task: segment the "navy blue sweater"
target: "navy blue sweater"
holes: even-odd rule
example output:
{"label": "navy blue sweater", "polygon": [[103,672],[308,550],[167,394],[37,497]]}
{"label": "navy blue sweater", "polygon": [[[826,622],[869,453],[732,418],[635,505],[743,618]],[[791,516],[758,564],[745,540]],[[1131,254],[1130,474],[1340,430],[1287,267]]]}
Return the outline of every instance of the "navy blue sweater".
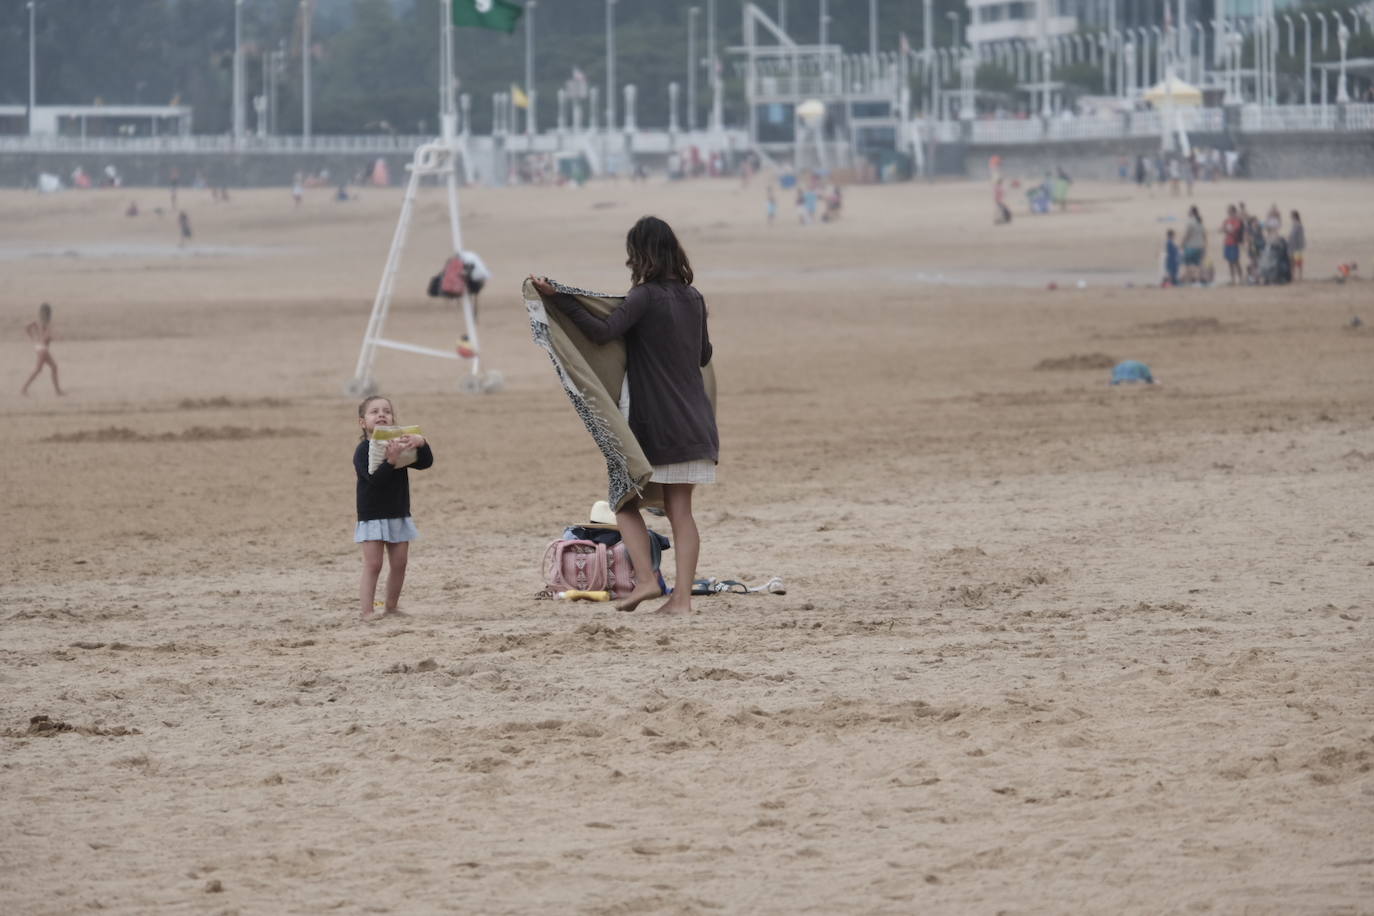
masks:
{"label": "navy blue sweater", "polygon": [[417,450],[417,461],[406,468],[398,469],[384,461],[372,475],[368,474],[369,441],[364,440],[357,445],[353,458],[357,478],[356,497],[358,521],[381,519],[402,518],[411,515],[407,471],[412,468],[418,470],[429,468],[433,463],[433,456],[428,442]]}

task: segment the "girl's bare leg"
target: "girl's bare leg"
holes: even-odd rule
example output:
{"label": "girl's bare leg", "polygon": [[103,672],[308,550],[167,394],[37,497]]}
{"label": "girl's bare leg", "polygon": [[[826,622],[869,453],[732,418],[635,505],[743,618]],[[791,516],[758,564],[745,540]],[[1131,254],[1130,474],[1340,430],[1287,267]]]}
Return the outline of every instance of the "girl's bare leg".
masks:
{"label": "girl's bare leg", "polygon": [[60,387],[58,376],[58,368],[56,363],[50,354],[45,358],[51,369],[52,377],[55,390],[57,395],[62,396],[65,394]]}
{"label": "girl's bare leg", "polygon": [[34,370],[21,388],[21,395],[27,396],[27,391],[31,383],[38,377],[47,361],[46,355],[40,355],[37,360]]}
{"label": "girl's bare leg", "polygon": [[671,524],[676,570],[673,591],[669,598],[656,612],[666,614],[691,613],[691,587],[695,579],[700,547],[700,536],[692,512],[693,484],[664,484],[665,509]]}
{"label": "girl's bare leg", "polygon": [[386,543],[386,550],[388,561],[388,573],[386,585],[385,614],[397,613],[398,601],[405,579],[408,556],[408,541],[397,543]]}
{"label": "girl's bare leg", "polygon": [[618,611],[632,612],[642,602],[662,595],[653,570],[652,557],[648,530],[640,513],[640,501],[636,497],[616,512],[617,525],[630,556],[637,580],[636,588],[630,595],[615,604]]}
{"label": "girl's bare leg", "polygon": [[362,545],[362,557],[363,561],[359,592],[361,609],[360,618],[369,621],[374,615],[374,606],[377,582],[382,568],[384,552],[384,541],[364,541]]}

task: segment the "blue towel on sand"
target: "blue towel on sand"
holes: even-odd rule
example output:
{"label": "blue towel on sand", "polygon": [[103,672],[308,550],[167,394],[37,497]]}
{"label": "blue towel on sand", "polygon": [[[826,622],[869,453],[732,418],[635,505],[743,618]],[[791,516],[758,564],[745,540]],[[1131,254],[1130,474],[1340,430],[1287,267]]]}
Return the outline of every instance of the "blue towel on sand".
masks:
{"label": "blue towel on sand", "polygon": [[1153,384],[1154,380],[1148,366],[1142,362],[1134,360],[1128,360],[1120,363],[1113,368],[1111,384],[1116,385],[1125,382],[1143,382],[1147,384]]}

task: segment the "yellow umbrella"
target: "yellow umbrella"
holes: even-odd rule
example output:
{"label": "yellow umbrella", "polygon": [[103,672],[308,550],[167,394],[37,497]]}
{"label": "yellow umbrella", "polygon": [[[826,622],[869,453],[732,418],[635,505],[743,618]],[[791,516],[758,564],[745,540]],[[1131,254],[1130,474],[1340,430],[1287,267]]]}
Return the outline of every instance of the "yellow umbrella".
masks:
{"label": "yellow umbrella", "polygon": [[1172,104],[1195,107],[1202,105],[1202,94],[1199,89],[1175,77],[1172,77],[1166,81],[1162,81],[1149,89],[1144,94],[1144,98],[1157,107],[1165,101],[1166,96],[1172,95]]}

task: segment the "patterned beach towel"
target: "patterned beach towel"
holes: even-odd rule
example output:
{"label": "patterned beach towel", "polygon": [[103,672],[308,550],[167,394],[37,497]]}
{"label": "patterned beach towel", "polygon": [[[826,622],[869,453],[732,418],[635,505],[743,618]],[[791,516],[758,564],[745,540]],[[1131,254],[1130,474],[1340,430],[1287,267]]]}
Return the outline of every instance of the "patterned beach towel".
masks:
{"label": "patterned beach towel", "polygon": [[[607,464],[609,504],[617,510],[638,494],[646,506],[662,507],[662,486],[650,482],[652,467],[618,406],[626,373],[625,343],[618,339],[599,346],[591,341],[557,308],[546,308],[542,298],[528,278],[523,285],[523,297],[529,315],[534,342],[548,353],[560,382]],[[592,314],[603,318],[623,303],[624,296],[588,292],[549,281],[557,291],[575,296]],[[701,369],[706,390],[714,409],[716,402],[716,385],[711,363]]]}

